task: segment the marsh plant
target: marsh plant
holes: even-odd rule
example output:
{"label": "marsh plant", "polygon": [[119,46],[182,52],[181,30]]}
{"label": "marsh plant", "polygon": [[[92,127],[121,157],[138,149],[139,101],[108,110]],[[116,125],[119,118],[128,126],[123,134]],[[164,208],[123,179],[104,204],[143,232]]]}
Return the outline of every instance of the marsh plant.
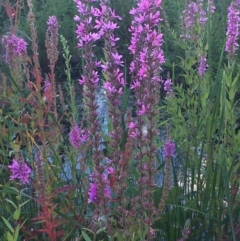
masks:
{"label": "marsh plant", "polygon": [[[8,17],[9,31],[1,34],[2,48],[0,82],[0,146],[0,204],[0,234],[1,240],[86,240],[164,240],[168,241],[199,240],[236,240],[240,239],[239,208],[239,149],[240,135],[238,131],[239,119],[239,80],[238,47],[240,15],[239,1],[232,0],[226,12],[222,12],[221,1],[202,0],[188,1],[137,0],[131,2],[132,6],[127,18],[131,19],[130,26],[123,26],[123,10],[114,10],[111,6],[119,6],[118,1],[102,0],[73,0],[76,7],[73,22],[76,26],[75,39],[69,39],[59,34],[60,25],[57,16],[51,15],[46,22],[45,49],[47,63],[39,62],[39,55],[43,50],[38,47],[38,35],[33,1],[6,1],[2,4]],[[216,19],[222,14],[221,19],[227,19],[224,37],[219,39],[218,48],[214,44],[214,29],[218,27]],[[75,42],[79,61],[78,80],[72,77],[72,56],[69,49]],[[29,26],[29,37],[20,29],[24,16],[19,17],[24,6],[29,8],[25,18]],[[58,61],[61,57],[65,63],[65,71],[59,74]],[[106,107],[101,114],[100,93]],[[121,36],[127,28],[130,39],[126,47],[127,36]],[[64,86],[60,85],[57,76],[64,76]],[[173,6],[176,15],[171,19],[171,7]],[[179,17],[178,22],[174,22],[175,17]],[[76,89],[82,90],[80,96]]]}

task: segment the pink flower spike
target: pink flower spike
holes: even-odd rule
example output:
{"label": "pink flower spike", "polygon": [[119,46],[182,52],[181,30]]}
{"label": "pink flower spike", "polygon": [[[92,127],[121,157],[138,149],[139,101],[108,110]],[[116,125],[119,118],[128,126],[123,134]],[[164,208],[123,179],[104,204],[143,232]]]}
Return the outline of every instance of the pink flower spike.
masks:
{"label": "pink flower spike", "polygon": [[14,179],[18,179],[24,184],[25,184],[29,183],[29,179],[31,171],[31,170],[26,163],[19,162],[17,159],[13,159],[13,163],[12,164],[8,166],[11,171],[11,173],[10,180],[13,181]]}
{"label": "pink flower spike", "polygon": [[70,140],[71,143],[74,148],[77,148],[81,146],[81,144],[82,144],[87,141],[89,137],[88,133],[84,130],[82,130],[75,124],[71,131],[70,132],[69,136]]}
{"label": "pink flower spike", "polygon": [[175,143],[170,141],[167,141],[164,146],[164,156],[165,158],[169,158],[174,157],[175,145]]}
{"label": "pink flower spike", "polygon": [[168,94],[172,93],[172,80],[171,79],[167,79],[164,83],[164,91],[168,92],[166,93]]}
{"label": "pink flower spike", "polygon": [[88,193],[89,197],[88,199],[88,203],[92,203],[97,201],[97,184],[93,183],[91,183],[90,186],[90,188]]}

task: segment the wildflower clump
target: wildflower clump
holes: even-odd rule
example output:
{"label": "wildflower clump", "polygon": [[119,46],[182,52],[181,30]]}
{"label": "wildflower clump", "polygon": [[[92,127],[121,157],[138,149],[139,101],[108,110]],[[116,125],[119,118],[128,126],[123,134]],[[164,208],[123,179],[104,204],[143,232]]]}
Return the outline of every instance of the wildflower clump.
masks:
{"label": "wildflower clump", "polygon": [[84,130],[82,130],[76,125],[75,124],[70,132],[69,137],[70,137],[70,141],[73,147],[77,148],[80,147],[81,144],[87,141],[88,137],[88,135],[86,131]]}
{"label": "wildflower clump", "polygon": [[225,49],[228,54],[228,58],[231,59],[236,52],[239,46],[237,42],[239,35],[239,30],[240,16],[240,12],[236,4],[233,3],[235,2],[232,2],[228,9],[228,25],[226,35],[227,35],[227,39]]}
{"label": "wildflower clump", "polygon": [[204,77],[203,76],[206,71],[208,67],[207,60],[207,59],[204,55],[202,56],[201,56],[199,65],[198,69],[198,73],[200,77]]}
{"label": "wildflower clump", "polygon": [[13,34],[9,36],[4,36],[2,40],[2,42],[6,49],[6,53],[5,60],[8,65],[12,60],[17,57],[22,57],[25,53],[26,55],[27,47],[27,42],[23,39],[18,37],[14,34]]}
{"label": "wildflower clump", "polygon": [[25,184],[29,183],[30,173],[31,175],[31,170],[29,166],[25,163],[22,157],[20,155],[18,159],[13,159],[13,160],[12,164],[8,166],[11,172],[10,179],[12,181],[16,179],[18,179],[23,183],[21,184]]}

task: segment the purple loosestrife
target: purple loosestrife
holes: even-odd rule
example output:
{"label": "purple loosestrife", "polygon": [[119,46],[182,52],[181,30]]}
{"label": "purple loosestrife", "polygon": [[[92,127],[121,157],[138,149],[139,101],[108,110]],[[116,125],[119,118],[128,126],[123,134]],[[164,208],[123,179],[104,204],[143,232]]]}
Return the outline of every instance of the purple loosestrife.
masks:
{"label": "purple loosestrife", "polygon": [[165,82],[164,80],[164,90],[168,96],[169,95],[172,93],[172,81],[169,77]]}
{"label": "purple loosestrife", "polygon": [[198,73],[201,78],[202,78],[208,67],[207,60],[205,56],[204,55],[200,57],[200,61],[198,69]]}
{"label": "purple loosestrife", "polygon": [[213,14],[215,12],[216,8],[213,4],[213,0],[209,0],[208,3],[208,12],[210,9],[210,13]]}
{"label": "purple loosestrife", "polygon": [[207,15],[203,8],[203,0],[197,0],[197,2],[192,2],[187,5],[185,9],[182,13],[181,19],[182,23],[182,28],[183,34],[180,36],[185,39],[189,39],[191,38],[196,39],[196,35],[197,33],[195,32],[196,28],[195,29],[196,24],[200,23],[201,30],[204,29],[206,21],[207,21]]}
{"label": "purple loosestrife", "polygon": [[[24,69],[27,80],[29,80],[29,70],[27,66],[28,65],[27,50],[27,42],[21,38],[17,37],[13,32],[10,36],[6,35],[2,38],[2,42],[5,47],[6,50],[5,55],[5,60],[8,65],[13,73],[18,71],[19,67],[19,59]],[[21,81],[18,81],[18,84],[20,88],[22,85]],[[19,74],[18,72],[17,75]]]}
{"label": "purple loosestrife", "polygon": [[[99,185],[98,186],[97,183],[96,179],[93,174],[91,177],[91,181],[89,190],[88,195],[89,195],[88,202],[89,203],[93,203],[97,204],[99,203],[99,199],[100,197],[98,196],[99,190],[98,191]],[[101,177],[102,181],[105,185],[104,190],[104,196],[108,199],[110,199],[111,198],[110,185],[109,181],[104,172]]]}
{"label": "purple loosestrife", "polygon": [[20,156],[16,159],[13,159],[13,163],[12,164],[8,166],[11,172],[10,180],[13,181],[14,179],[18,179],[19,180],[24,184],[25,184],[29,183],[30,173],[31,175],[31,170],[27,164],[25,163],[21,154],[18,155]]}
{"label": "purple loosestrife", "polygon": [[166,158],[170,158],[174,157],[175,145],[175,143],[170,141],[166,141],[166,142],[164,146],[164,157]]}
{"label": "purple loosestrife", "polygon": [[132,208],[137,213],[141,213],[140,223],[148,228],[148,240],[152,239],[151,224],[152,226],[153,218],[157,212],[152,196],[156,186],[154,179],[156,172],[156,162],[157,148],[156,144],[157,134],[157,129],[156,124],[159,113],[158,112],[158,103],[159,91],[161,83],[160,73],[162,69],[161,66],[164,61],[164,55],[161,47],[163,43],[163,35],[157,31],[161,20],[160,15],[161,0],[137,0],[137,7],[132,9],[130,13],[133,17],[132,25],[129,29],[132,35],[129,49],[133,56],[133,60],[130,66],[130,70],[133,77],[133,83],[131,87],[135,92],[137,109],[137,119],[129,125],[130,129],[130,134],[132,138],[136,138],[134,142],[136,146],[136,151],[135,158],[138,163],[137,169],[139,173],[139,177],[136,181],[140,194],[139,196],[134,198],[132,202]]}
{"label": "purple loosestrife", "polygon": [[[123,67],[122,55],[119,54],[117,48],[117,41],[120,39],[115,36],[114,32],[118,27],[116,21],[122,19],[109,7],[110,1],[102,0],[100,4],[101,8],[100,9],[92,8],[92,13],[96,20],[95,19],[96,24],[95,28],[98,29],[102,39],[104,40],[104,46],[103,48],[105,59],[102,63],[101,67],[102,67],[105,78],[104,86],[103,86],[106,91],[106,96],[108,100],[108,115],[110,116],[109,121],[111,125],[111,129],[110,136],[109,145],[112,151],[109,155],[109,157],[111,160],[111,165],[114,166],[114,174],[116,178],[115,185],[112,185],[112,192],[118,197],[118,201],[117,212],[122,213],[121,211],[124,209],[123,199],[125,199],[123,192],[127,187],[126,183],[127,169],[123,167],[124,166],[119,164],[124,162],[124,154],[121,148],[121,141],[123,131],[121,122],[123,114],[121,108],[123,90],[125,84],[124,75],[121,69],[122,65]],[[109,175],[113,176],[112,173]]]}
{"label": "purple loosestrife", "polygon": [[25,53],[26,55],[27,48],[27,44],[23,39],[18,37],[14,34],[9,35],[11,36],[4,36],[2,40],[2,42],[6,49],[6,53],[5,60],[8,64],[12,62],[13,62],[16,57],[20,57],[21,58]]}
{"label": "purple loosestrife", "polygon": [[167,125],[167,138],[168,138],[165,144],[164,145],[164,158],[165,162],[164,175],[164,182],[162,190],[162,198],[159,204],[159,211],[161,214],[164,209],[169,193],[170,186],[171,180],[171,158],[174,157],[175,145],[175,143],[170,141],[170,137],[169,128]]}
{"label": "purple loosestrife", "polygon": [[49,76],[52,88],[53,96],[52,94],[53,101],[51,101],[54,108],[54,114],[56,118],[57,116],[56,100],[56,96],[55,75],[54,71],[55,69],[55,65],[57,61],[59,53],[58,50],[58,31],[59,27],[58,22],[56,16],[50,16],[47,23],[48,27],[46,34],[46,38],[45,43],[47,51],[47,56],[48,56],[50,72]]}
{"label": "purple loosestrife", "polygon": [[239,32],[240,14],[240,9],[238,5],[233,1],[230,5],[228,9],[228,16],[227,33],[226,31],[227,38],[226,45],[225,49],[228,54],[228,58],[231,62],[231,60],[235,54],[239,46],[239,45],[237,42],[237,41],[239,37]]}
{"label": "purple loosestrife", "polygon": [[47,80],[45,80],[44,85],[44,101],[46,101],[50,103],[52,102],[53,96],[52,86],[50,82]]}
{"label": "purple loosestrife", "polygon": [[82,128],[82,130],[75,124],[71,130],[69,135],[70,139],[70,141],[73,147],[75,148],[79,148],[81,145],[82,144],[87,141],[89,137],[88,133],[84,130]]}
{"label": "purple loosestrife", "polygon": [[[106,195],[104,195],[106,185],[102,178],[102,174],[104,173],[105,167],[103,164],[104,157],[102,152],[99,147],[100,147],[101,135],[99,131],[100,129],[100,125],[97,111],[98,107],[96,101],[96,92],[98,91],[99,81],[99,75],[96,69],[100,67],[101,63],[96,60],[94,53],[94,48],[96,45],[96,41],[99,40],[102,34],[99,30],[98,24],[95,25],[95,18],[93,14],[99,11],[99,10],[92,6],[92,0],[73,0],[76,4],[78,15],[74,18],[77,23],[77,28],[76,32],[78,41],[77,47],[82,51],[85,64],[83,68],[83,74],[79,80],[79,84],[83,86],[83,95],[85,103],[86,116],[87,126],[87,132],[89,135],[88,147],[92,149],[93,175],[95,179],[95,183],[97,186],[96,190],[96,194],[98,198],[98,202],[96,203],[95,214],[97,216],[102,215],[108,216],[109,210],[107,206],[109,199]],[[107,26],[111,28],[113,27],[111,24]]]}
{"label": "purple loosestrife", "polygon": [[32,59],[34,64],[33,73],[34,71],[34,77],[36,80],[36,86],[39,91],[41,88],[41,84],[42,80],[41,71],[39,60],[38,45],[38,40],[36,28],[35,23],[35,17],[33,11],[33,5],[32,0],[27,0],[28,8],[29,6],[28,21],[29,25],[31,34],[31,41],[33,57]]}
{"label": "purple loosestrife", "polygon": [[50,69],[54,69],[52,70],[54,71],[55,64],[58,58],[58,47],[57,49],[58,43],[58,31],[59,27],[58,22],[56,16],[50,16],[47,23],[48,27],[46,34],[46,42],[45,42],[47,50],[47,55],[50,62]]}

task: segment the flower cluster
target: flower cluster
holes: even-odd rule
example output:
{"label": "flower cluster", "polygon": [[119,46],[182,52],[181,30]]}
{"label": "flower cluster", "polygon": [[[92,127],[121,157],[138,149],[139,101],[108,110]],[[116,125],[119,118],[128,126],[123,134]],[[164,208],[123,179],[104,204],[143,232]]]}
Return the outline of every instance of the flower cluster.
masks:
{"label": "flower cluster", "polygon": [[88,133],[84,130],[81,129],[75,124],[70,132],[69,137],[70,135],[70,141],[73,147],[77,148],[80,147],[81,144],[87,141],[89,137]]}
{"label": "flower cluster", "polygon": [[[99,192],[101,191],[101,187],[100,189],[96,179],[95,174],[91,175],[91,180],[90,187],[88,193],[89,197],[88,199],[88,203],[95,203],[95,204],[99,202],[99,199],[101,195]],[[111,184],[109,179],[108,181],[107,175],[104,173],[102,173],[101,176],[101,180],[104,185],[104,192],[103,194],[104,198],[109,199],[111,198],[110,186]],[[114,173],[114,169],[113,168],[109,168],[108,173],[108,175]]]}
{"label": "flower cluster", "polygon": [[129,30],[132,34],[131,41],[129,48],[130,52],[134,55],[134,61],[131,62],[130,67],[130,71],[133,75],[133,83],[130,88],[136,91],[135,92],[139,94],[137,97],[138,113],[140,115],[147,115],[151,108],[150,102],[153,103],[156,101],[153,94],[151,91],[157,88],[156,84],[157,85],[162,81],[159,74],[162,69],[161,66],[164,62],[164,55],[161,47],[163,43],[163,34],[157,31],[159,24],[161,20],[158,6],[161,4],[161,0],[155,1],[142,0],[138,2],[138,7],[131,10],[130,14],[134,15],[134,20],[133,18],[132,24]]}
{"label": "flower cluster", "polygon": [[[155,68],[155,73],[159,73],[161,70],[161,66],[164,62],[164,56],[161,47],[163,43],[163,34],[157,32],[157,28],[161,20],[159,12],[157,6],[160,6],[162,0],[154,1],[142,0],[144,1],[139,1],[137,8],[134,8],[129,12],[135,17],[129,30],[132,34],[131,43],[129,47],[130,53],[136,56],[134,61],[130,65],[130,71],[137,75],[131,87],[132,89],[136,89],[139,85],[141,80],[148,78],[147,73],[151,67],[147,64],[150,57],[152,61],[150,66]],[[162,81],[155,75],[153,80],[158,81]]]}
{"label": "flower cluster", "polygon": [[15,57],[20,57],[26,54],[27,49],[27,45],[26,41],[21,38],[18,37],[14,34],[13,34],[9,36],[4,36],[2,40],[2,42],[6,49],[6,63],[8,63],[12,61]]}
{"label": "flower cluster", "polygon": [[[196,2],[192,2],[187,5],[185,9],[182,13],[181,19],[182,21],[182,29],[184,34],[180,36],[183,38],[188,39],[190,39],[192,36],[193,30],[196,24],[199,23],[200,23],[201,28],[203,29],[207,20],[207,16],[206,13],[203,8],[203,0],[199,0]],[[214,11],[214,7],[215,6],[211,5],[211,10],[209,11]]]}
{"label": "flower cluster", "polygon": [[170,95],[172,92],[172,81],[169,77],[164,83],[164,91],[168,94],[166,95]]}
{"label": "flower cluster", "polygon": [[213,4],[213,0],[209,0],[208,5],[209,3],[208,9],[212,15],[215,11],[216,9],[216,8]]}
{"label": "flower cluster", "polygon": [[[161,20],[160,13],[162,0],[138,0],[135,8],[131,9],[130,14],[133,15],[133,20],[129,30],[131,34],[131,42],[129,48],[130,52],[133,56],[133,60],[130,65],[130,71],[132,75],[132,84],[130,88],[134,91],[136,100],[137,114],[137,118],[129,123],[129,135],[134,141],[134,145],[137,146],[134,158],[138,160],[137,169],[139,176],[135,179],[140,195],[135,197],[131,203],[133,211],[143,214],[143,209],[148,214],[140,222],[148,228],[147,240],[152,240],[152,233],[150,232],[153,218],[158,212],[152,200],[148,200],[156,188],[155,180],[156,168],[156,159],[157,145],[156,147],[157,131],[156,120],[158,117],[158,104],[159,92],[162,80],[160,76],[161,67],[165,60],[162,48],[163,41],[163,34],[159,31],[159,27]],[[137,208],[135,203],[138,203]]]}
{"label": "flower cluster", "polygon": [[91,10],[92,15],[96,18],[95,21],[95,27],[98,31],[99,37],[103,38],[104,42],[104,51],[107,61],[102,63],[101,66],[105,73],[106,79],[104,85],[104,87],[107,92],[107,96],[109,100],[114,106],[119,105],[119,99],[123,92],[123,88],[125,83],[123,75],[119,68],[123,66],[122,56],[117,51],[117,41],[120,39],[114,36],[114,30],[118,28],[118,24],[114,22],[117,20],[121,20],[121,17],[117,16],[113,10],[103,1],[101,0],[100,9],[92,7]]}
{"label": "flower cluster", "polygon": [[240,16],[240,12],[238,7],[232,2],[228,9],[228,25],[226,34],[227,36],[226,46],[225,49],[228,54],[229,58],[230,59],[231,59],[237,50],[239,46],[237,42],[239,35],[239,30]]}
{"label": "flower cluster", "polygon": [[48,28],[46,34],[46,40],[45,44],[46,44],[48,58],[50,62],[50,67],[53,73],[54,66],[58,58],[58,47],[57,49],[58,43],[58,33],[59,25],[56,16],[50,16],[47,23],[48,24]]}
{"label": "flower cluster", "polygon": [[165,158],[169,158],[174,157],[175,145],[175,143],[168,140],[168,142],[167,140],[164,146],[164,156]]}
{"label": "flower cluster", "polygon": [[47,22],[48,27],[47,31],[50,32],[56,31],[57,33],[57,31],[59,27],[59,26],[56,16],[50,16]]}
{"label": "flower cluster", "polygon": [[44,88],[44,101],[52,102],[53,94],[52,85],[50,81],[46,80],[45,79]]}
{"label": "flower cluster", "polygon": [[205,56],[201,56],[200,59],[198,70],[198,73],[200,77],[204,77],[203,76],[206,71],[208,67],[207,60]]}
{"label": "flower cluster", "polygon": [[11,173],[10,180],[13,181],[14,179],[18,179],[24,184],[25,184],[29,183],[29,179],[31,171],[31,170],[28,166],[23,160],[17,159],[13,159],[13,160],[12,164],[8,166],[11,171]]}

